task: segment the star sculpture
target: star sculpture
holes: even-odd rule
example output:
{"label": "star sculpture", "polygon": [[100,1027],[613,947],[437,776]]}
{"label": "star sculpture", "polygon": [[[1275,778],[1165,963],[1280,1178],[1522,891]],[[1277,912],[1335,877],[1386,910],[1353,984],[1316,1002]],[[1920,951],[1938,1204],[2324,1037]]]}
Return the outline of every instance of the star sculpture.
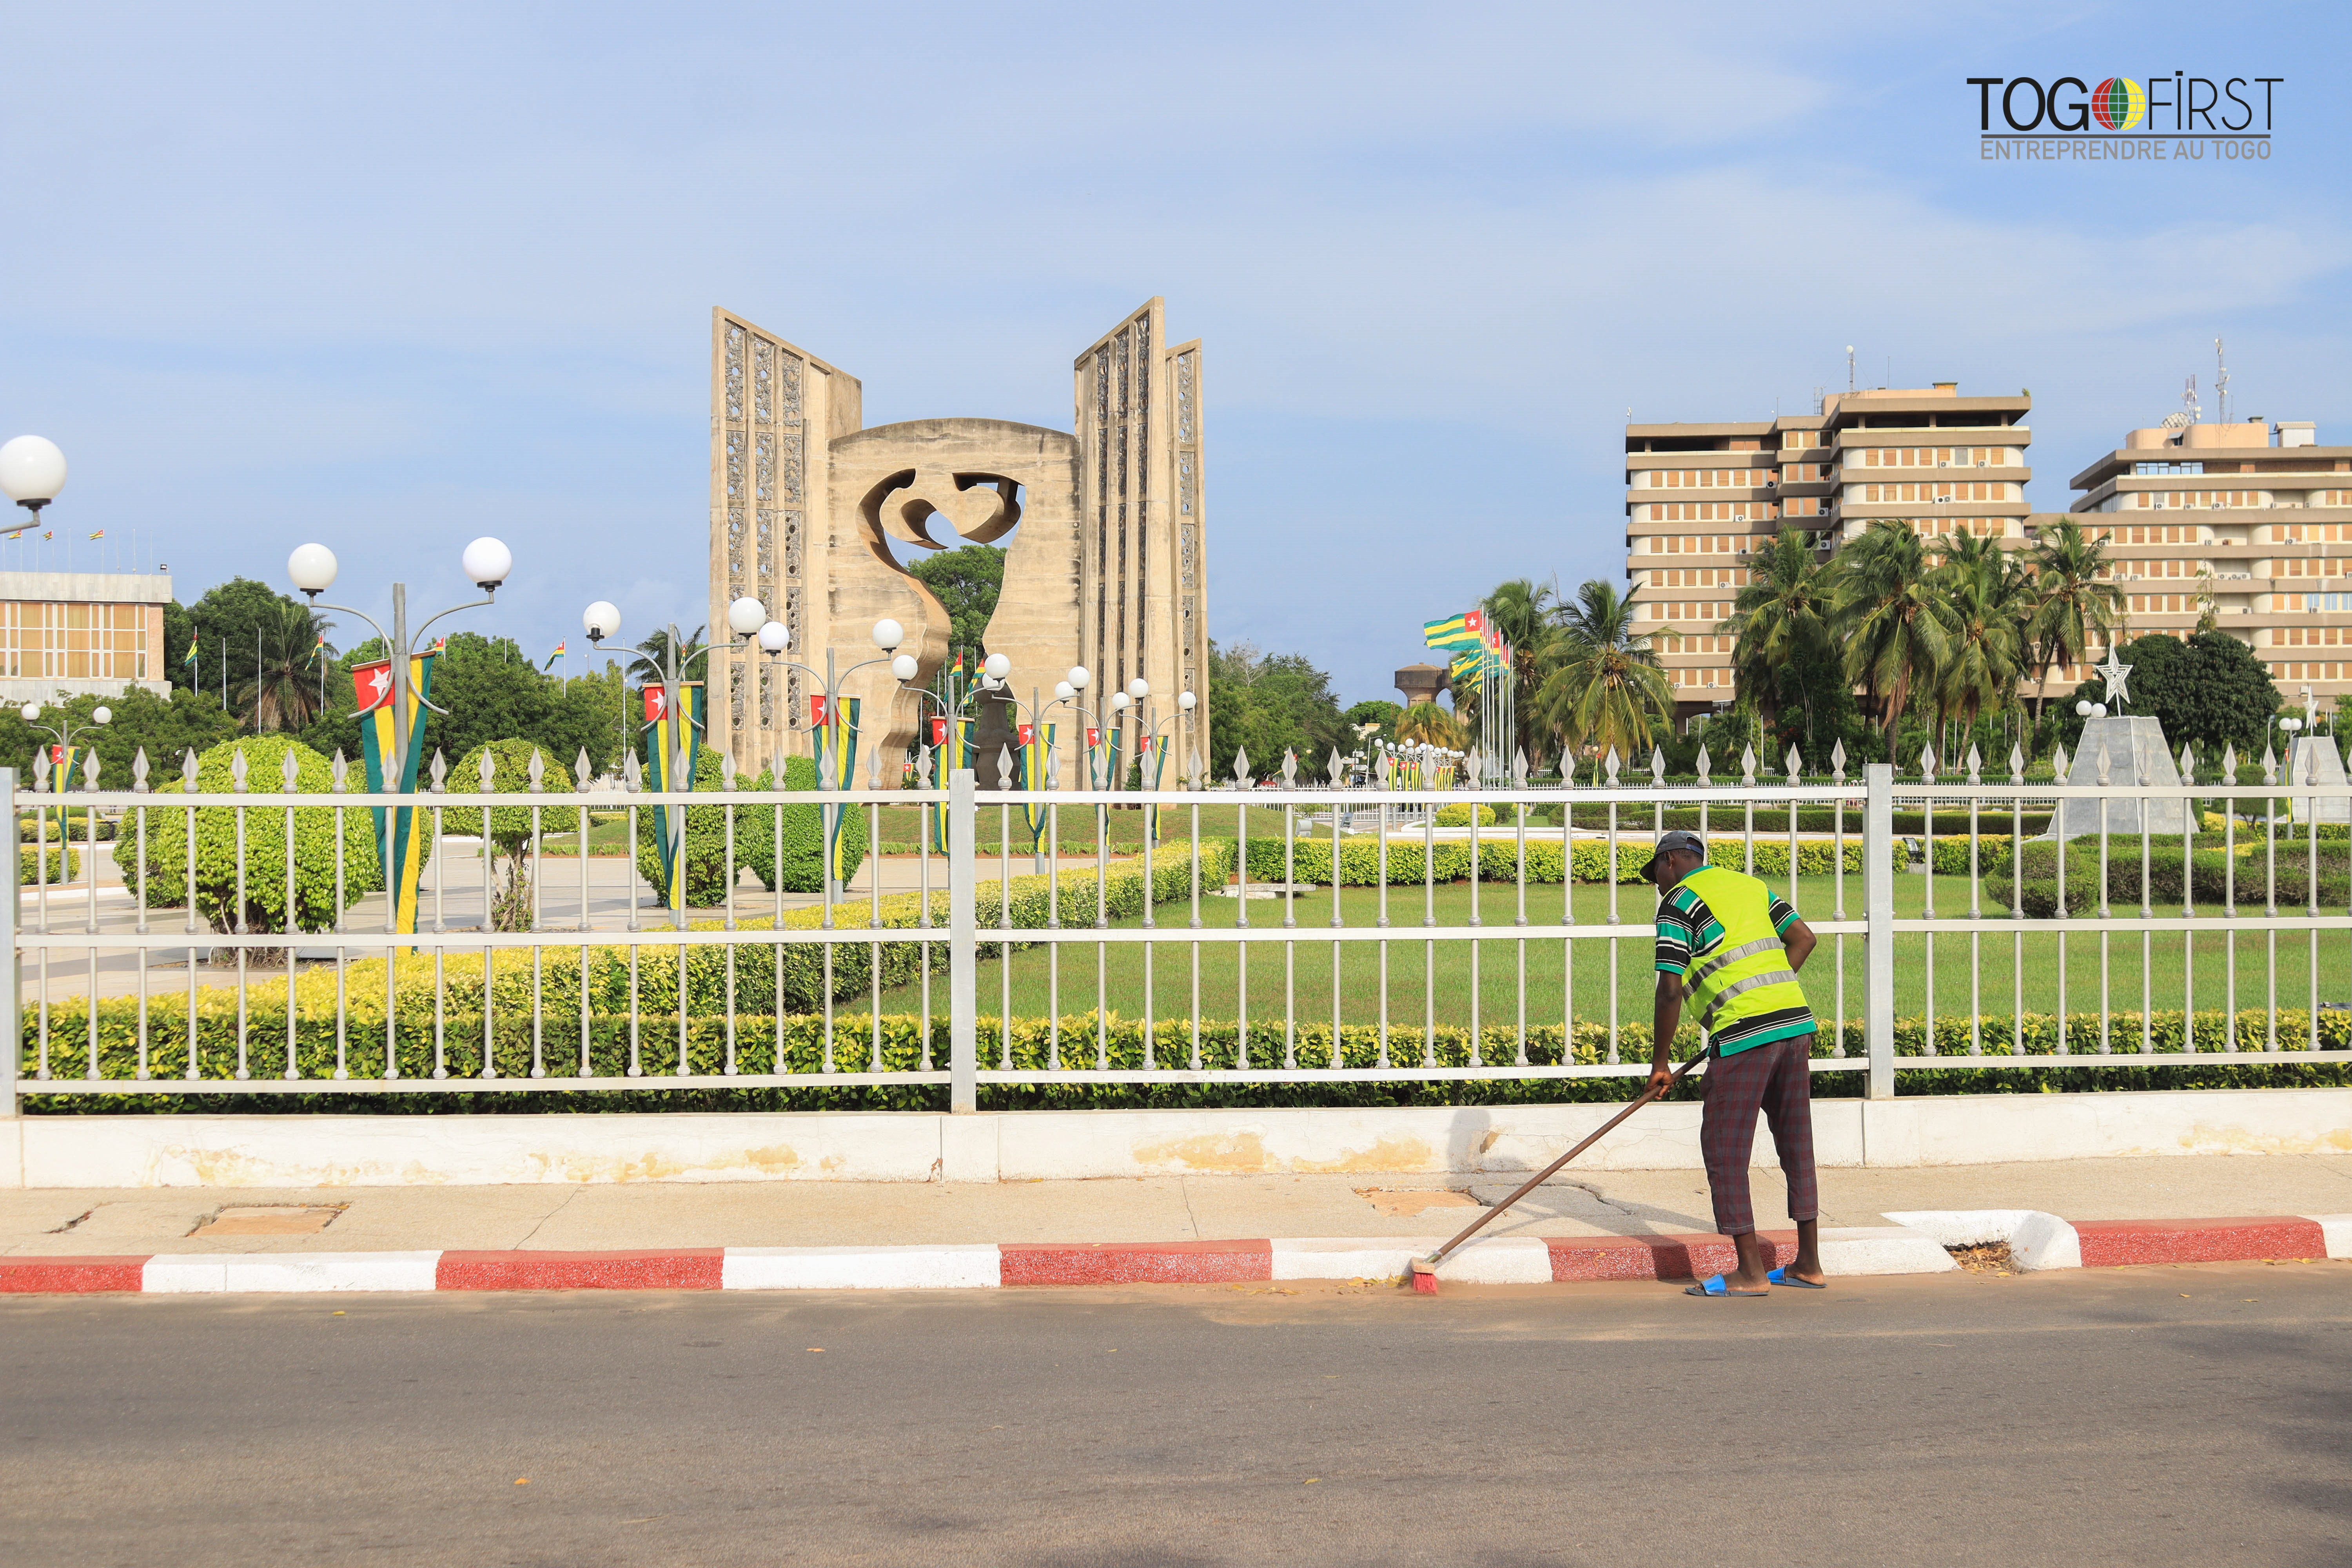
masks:
{"label": "star sculpture", "polygon": [[2093,667],[2095,673],[2103,678],[2106,684],[2105,700],[2118,711],[2127,700],[2126,682],[2135,666],[2122,663],[2112,650],[2106,662]]}

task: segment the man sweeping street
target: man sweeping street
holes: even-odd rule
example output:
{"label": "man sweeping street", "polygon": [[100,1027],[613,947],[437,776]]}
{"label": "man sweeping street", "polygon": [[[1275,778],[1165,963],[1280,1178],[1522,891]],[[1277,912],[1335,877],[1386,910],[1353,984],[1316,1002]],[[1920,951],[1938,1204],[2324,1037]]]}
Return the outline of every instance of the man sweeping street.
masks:
{"label": "man sweeping street", "polygon": [[[1707,864],[1706,845],[1696,834],[1675,829],[1662,835],[1643,873],[1663,895],[1656,921],[1652,1090],[1664,1094],[1671,1079],[1670,1047],[1688,999],[1716,1058],[1706,1066],[1702,1145],[1717,1230],[1735,1238],[1738,1268],[1689,1288],[1688,1294],[1708,1297],[1766,1296],[1773,1285],[1807,1289],[1824,1288],[1818,1249],[1818,1197],[1810,1116],[1810,1053],[1817,1026],[1796,976],[1818,942],[1795,910],[1758,879]],[[1796,1223],[1799,1246],[1793,1262],[1777,1268],[1757,1234],[1748,1173],[1759,1109],[1770,1128],[1786,1178],[1790,1217]]]}

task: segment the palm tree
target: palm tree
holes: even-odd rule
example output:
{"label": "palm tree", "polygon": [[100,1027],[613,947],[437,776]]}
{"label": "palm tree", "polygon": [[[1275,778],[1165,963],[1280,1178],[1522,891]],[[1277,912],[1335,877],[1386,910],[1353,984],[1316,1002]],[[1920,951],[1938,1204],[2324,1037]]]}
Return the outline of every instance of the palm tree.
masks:
{"label": "palm tree", "polygon": [[1891,740],[1915,686],[1932,688],[1948,657],[1953,617],[1950,605],[1929,581],[1923,541],[1905,521],[1891,519],[1873,521],[1833,562],[1834,589],[1832,632],[1843,647],[1847,678],[1871,694],[1882,731]]}
{"label": "palm tree", "polygon": [[[1735,682],[1769,729],[1778,717],[1778,671],[1791,665],[1827,656],[1832,580],[1816,560],[1808,533],[1786,528],[1753,556],[1748,583],[1738,590],[1732,615],[1715,629],[1734,636]],[[1808,747],[1812,743],[1810,687],[1806,689]]]}
{"label": "palm tree", "polygon": [[1465,743],[1464,728],[1443,709],[1433,703],[1420,703],[1407,709],[1396,722],[1395,736],[1399,743],[1430,744],[1450,749],[1462,749]]}
{"label": "palm tree", "polygon": [[2046,706],[2049,672],[2057,664],[2084,660],[2094,644],[2112,648],[2124,616],[2125,596],[2112,582],[2100,580],[2106,568],[2105,540],[2089,536],[2078,522],[2068,517],[2042,533],[2030,557],[2036,575],[2036,600],[2027,634],[2043,689],[2035,704],[2037,722]]}
{"label": "palm tree", "polygon": [[258,629],[257,674],[237,695],[244,708],[242,718],[256,732],[300,730],[308,725],[325,705],[321,661],[334,658],[322,640],[328,622],[311,606],[283,601],[273,616],[263,619]]}
{"label": "palm tree", "polygon": [[[1488,623],[1510,650],[1512,673],[1520,694],[1538,692],[1552,661],[1559,637],[1559,618],[1563,609],[1555,584],[1541,584],[1522,577],[1499,584],[1482,604]],[[1544,759],[1543,731],[1533,712],[1533,704],[1524,700],[1518,703],[1513,744],[1528,757],[1531,767],[1540,767]],[[1465,710],[1483,721],[1474,695]],[[1465,707],[1457,694],[1457,710]]]}
{"label": "palm tree", "polygon": [[1593,579],[1580,587],[1575,604],[1562,607],[1556,659],[1530,705],[1540,721],[1558,733],[1564,752],[1584,746],[1600,754],[1612,749],[1626,762],[1634,759],[1651,737],[1651,721],[1672,714],[1674,699],[1649,636],[1633,632],[1633,595],[1620,597],[1612,584]]}
{"label": "palm tree", "polygon": [[1934,699],[1940,714],[1958,716],[1964,735],[1972,730],[1979,715],[2011,700],[2026,661],[2024,626],[2032,570],[2014,564],[1997,539],[1952,534],[1938,542],[1944,560],[1931,574],[1932,584],[1943,594],[1951,615],[1948,652],[1936,673]]}
{"label": "palm tree", "polygon": [[[658,683],[666,679],[670,640],[668,632],[666,628],[657,631],[636,645],[637,657],[632,658],[627,667],[627,676],[644,684]],[[682,679],[686,679],[689,660],[703,648],[706,626],[698,626],[690,633],[687,634],[678,650],[678,667]]]}

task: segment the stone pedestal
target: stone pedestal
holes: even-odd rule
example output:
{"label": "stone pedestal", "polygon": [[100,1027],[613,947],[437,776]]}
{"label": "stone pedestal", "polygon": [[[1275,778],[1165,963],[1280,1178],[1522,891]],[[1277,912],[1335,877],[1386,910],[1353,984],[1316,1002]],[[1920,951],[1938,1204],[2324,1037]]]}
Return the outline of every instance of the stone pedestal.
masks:
{"label": "stone pedestal", "polygon": [[[2098,784],[2102,746],[2107,754],[2106,778],[2110,787],[2127,790],[2144,777],[2150,785],[2179,785],[2182,781],[2158,721],[2152,716],[2114,715],[2086,720],[2065,781],[2070,786]],[[2147,801],[2136,796],[2120,795],[2105,803],[2104,826],[2110,835],[2181,834],[2187,826],[2186,803],[2179,798]],[[2102,828],[2101,804],[2096,798],[2076,797],[2064,799],[2056,816],[2055,837],[2064,838],[2096,835]],[[2142,822],[2142,804],[2147,806],[2145,828]]]}
{"label": "stone pedestal", "polygon": [[[2334,736],[2297,736],[2290,744],[2284,783],[2291,787],[2315,783],[2324,789],[2343,791],[2347,782],[2345,765]],[[2352,823],[2352,796],[2338,793],[2313,795],[2291,795],[2292,819],[2296,822]]]}

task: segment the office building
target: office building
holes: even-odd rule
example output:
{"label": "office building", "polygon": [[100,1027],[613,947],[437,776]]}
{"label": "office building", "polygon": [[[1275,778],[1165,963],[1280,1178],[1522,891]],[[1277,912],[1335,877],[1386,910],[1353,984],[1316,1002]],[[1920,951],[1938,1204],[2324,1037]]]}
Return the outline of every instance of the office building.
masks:
{"label": "office building", "polygon": [[170,575],[159,574],[0,572],[0,699],[13,704],[88,694],[116,695],[134,684],[168,698],[170,688],[163,645],[163,605],[173,599]]}
{"label": "office building", "polygon": [[1954,383],[1924,389],[1876,389],[1825,397],[1818,413],[1754,422],[1630,424],[1625,428],[1627,572],[1636,601],[1636,629],[1652,634],[1675,690],[1676,724],[1733,702],[1732,636],[1716,630],[1748,578],[1751,552],[1784,527],[1804,531],[1824,558],[1878,519],[1898,519],[1926,537],[1961,532],[2025,542],[2029,395],[1964,398]]}

